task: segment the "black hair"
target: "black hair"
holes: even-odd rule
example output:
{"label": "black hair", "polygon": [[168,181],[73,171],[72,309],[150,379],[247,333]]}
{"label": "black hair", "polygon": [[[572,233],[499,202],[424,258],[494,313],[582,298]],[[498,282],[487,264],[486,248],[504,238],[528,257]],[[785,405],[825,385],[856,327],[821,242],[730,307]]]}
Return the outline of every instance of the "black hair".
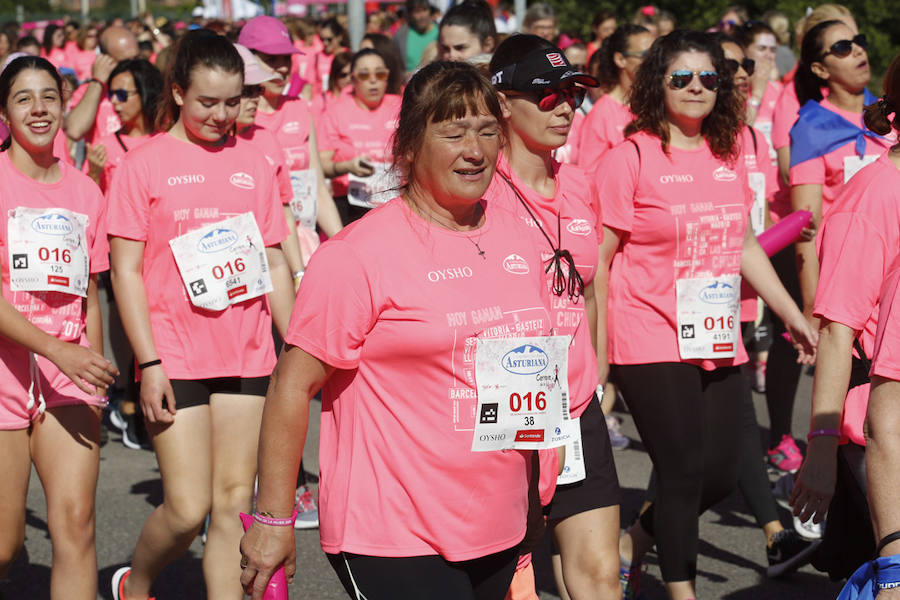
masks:
{"label": "black hair", "polygon": [[375,49],[381,56],[390,72],[388,79],[387,93],[401,95],[403,90],[403,80],[405,68],[405,64],[401,56],[397,45],[388,36],[378,33],[367,33],[362,39],[370,41]]}
{"label": "black hair", "polygon": [[804,34],[800,56],[794,82],[797,97],[801,107],[810,99],[820,102],[823,98],[821,88],[827,85],[827,82],[815,74],[811,68],[812,63],[821,61],[825,52],[824,43],[825,32],[830,28],[839,25],[846,26],[843,21],[832,19],[817,24]]}
{"label": "black hair", "polygon": [[58,25],[52,24],[48,24],[44,31],[43,38],[43,42],[41,46],[45,53],[49,54],[52,49],[53,49],[52,40],[54,34],[57,30],[61,29]]}
{"label": "black hair", "polygon": [[344,39],[345,32],[344,28],[336,18],[332,17],[327,19],[322,23],[321,28],[324,29],[329,29],[336,37]]}
{"label": "black hair", "polygon": [[[0,106],[5,112],[13,85],[18,75],[25,70],[41,70],[46,72],[53,78],[62,103],[62,90],[63,86],[62,79],[55,67],[47,59],[36,56],[23,56],[12,60],[0,74]],[[12,133],[0,145],[0,152],[8,150],[12,140]]]}
{"label": "black hair", "polygon": [[19,51],[23,48],[27,46],[36,46],[40,49],[42,47],[40,43],[37,38],[32,35],[26,35],[19,39],[16,45],[16,50]]}
{"label": "black hair", "polygon": [[145,59],[128,59],[118,63],[109,76],[108,83],[111,83],[116,76],[124,72],[128,72],[132,75],[137,93],[141,102],[142,112],[146,120],[147,126],[154,131],[158,103],[163,91],[164,80],[162,75],[154,65]]}
{"label": "black hair", "polygon": [[752,20],[747,22],[737,30],[736,34],[737,38],[737,43],[745,49],[753,44],[757,36],[764,34],[771,34],[778,42],[778,37],[770,26],[765,22],[756,20]]}
{"label": "black hair", "polygon": [[177,85],[186,92],[190,86],[194,69],[200,67],[211,69],[219,69],[227,73],[238,74],[243,82],[244,65],[243,60],[234,45],[225,38],[207,29],[197,29],[187,33],[178,41],[174,59],[167,73],[162,98],[158,108],[155,123],[155,131],[167,131],[178,119],[180,111],[172,93],[172,85]]}
{"label": "black hair", "polygon": [[601,46],[596,52],[598,62],[596,75],[600,83],[599,87],[605,92],[610,92],[619,82],[619,69],[614,60],[614,55],[618,53],[623,54],[628,51],[628,43],[631,37],[644,33],[649,33],[648,29],[641,25],[627,23],[618,27],[614,33],[604,39]]}
{"label": "black hair", "polygon": [[366,56],[376,56],[382,59],[382,60],[387,68],[387,62],[384,58],[381,53],[374,49],[370,48],[364,48],[355,53],[352,58],[350,63],[352,72],[356,65],[358,61]]}
{"label": "black hair", "polygon": [[463,2],[455,5],[448,10],[440,22],[439,28],[450,25],[464,27],[477,36],[482,43],[489,38],[496,40],[497,32],[491,8],[484,0],[464,0]]}
{"label": "black hair", "polygon": [[[867,127],[880,135],[888,135],[892,129],[900,132],[900,54],[892,60],[885,75],[883,83],[884,94],[879,101],[866,107],[864,113],[864,120]],[[893,119],[890,118],[893,113]]]}

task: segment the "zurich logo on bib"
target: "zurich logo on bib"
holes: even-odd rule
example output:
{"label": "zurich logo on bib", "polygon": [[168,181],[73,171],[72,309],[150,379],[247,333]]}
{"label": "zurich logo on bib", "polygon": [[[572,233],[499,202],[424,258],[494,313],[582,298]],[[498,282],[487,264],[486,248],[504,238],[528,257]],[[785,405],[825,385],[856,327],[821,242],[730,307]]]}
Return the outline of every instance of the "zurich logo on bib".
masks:
{"label": "zurich logo on bib", "polygon": [[230,229],[216,228],[205,235],[197,242],[197,251],[204,253],[212,253],[220,251],[230,247],[238,240],[238,236],[236,232]]}
{"label": "zurich logo on bib", "polygon": [[700,300],[709,304],[726,304],[734,301],[736,292],[734,286],[728,283],[717,281],[699,290],[699,296]]}
{"label": "zurich logo on bib", "polygon": [[541,349],[532,345],[527,344],[515,348],[506,353],[501,360],[502,367],[508,372],[519,375],[530,375],[539,373],[545,369],[549,363],[549,359],[546,353]]}
{"label": "zurich logo on bib", "polygon": [[73,226],[69,219],[63,215],[58,213],[51,213],[36,218],[31,222],[31,226],[34,231],[41,234],[62,236],[71,234],[74,230]]}

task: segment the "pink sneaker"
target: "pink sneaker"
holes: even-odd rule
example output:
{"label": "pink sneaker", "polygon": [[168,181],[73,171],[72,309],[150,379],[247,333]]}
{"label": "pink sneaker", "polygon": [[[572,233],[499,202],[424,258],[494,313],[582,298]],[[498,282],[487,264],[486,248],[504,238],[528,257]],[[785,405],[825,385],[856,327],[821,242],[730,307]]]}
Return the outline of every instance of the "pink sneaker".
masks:
{"label": "pink sneaker", "polygon": [[769,465],[780,471],[794,473],[798,470],[802,463],[803,457],[793,438],[789,435],[784,435],[777,446],[767,451],[767,461]]}

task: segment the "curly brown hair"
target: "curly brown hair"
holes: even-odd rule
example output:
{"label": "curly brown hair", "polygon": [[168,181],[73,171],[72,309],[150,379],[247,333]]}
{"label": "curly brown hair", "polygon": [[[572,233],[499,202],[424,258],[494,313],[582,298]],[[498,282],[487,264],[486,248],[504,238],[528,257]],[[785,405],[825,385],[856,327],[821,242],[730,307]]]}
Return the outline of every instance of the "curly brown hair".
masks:
{"label": "curly brown hair", "polygon": [[722,161],[732,162],[737,158],[739,151],[737,140],[739,132],[743,124],[743,102],[734,91],[734,84],[721,47],[710,34],[695,31],[677,30],[664,37],[657,39],[649,50],[636,76],[631,92],[630,108],[635,118],[625,129],[626,136],[643,131],[660,138],[664,151],[668,152],[669,138],[668,118],[665,101],[665,77],[672,61],[680,54],[686,52],[702,52],[709,56],[719,77],[719,86],[715,105],[703,122],[701,131],[713,154]]}

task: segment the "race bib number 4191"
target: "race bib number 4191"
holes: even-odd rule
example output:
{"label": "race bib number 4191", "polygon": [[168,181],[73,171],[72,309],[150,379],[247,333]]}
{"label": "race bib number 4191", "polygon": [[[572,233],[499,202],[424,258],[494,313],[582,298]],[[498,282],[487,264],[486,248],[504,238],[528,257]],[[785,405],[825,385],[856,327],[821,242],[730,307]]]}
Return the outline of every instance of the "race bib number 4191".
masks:
{"label": "race bib number 4191", "polygon": [[88,216],[63,209],[53,208],[43,209],[18,207],[9,212],[8,221],[10,287],[12,291],[58,291],[86,298],[89,276],[89,253],[87,247],[86,232],[88,225]]}
{"label": "race bib number 4191", "polygon": [[564,425],[569,418],[568,400],[567,361],[571,336],[550,336],[545,337],[478,339],[475,359],[477,396],[478,400],[472,451],[485,451],[509,449],[540,449],[564,446],[571,436],[571,431]]}

